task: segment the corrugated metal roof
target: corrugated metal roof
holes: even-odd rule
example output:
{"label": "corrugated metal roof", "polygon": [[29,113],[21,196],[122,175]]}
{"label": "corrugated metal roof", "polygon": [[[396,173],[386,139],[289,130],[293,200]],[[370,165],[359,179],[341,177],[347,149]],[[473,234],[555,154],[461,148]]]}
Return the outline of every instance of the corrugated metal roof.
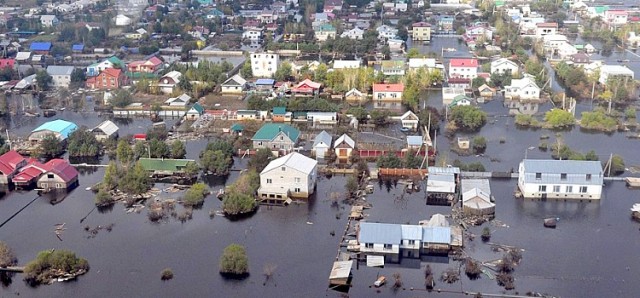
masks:
{"label": "corrugated metal roof", "polygon": [[490,195],[491,194],[490,183],[488,179],[462,179],[461,182],[461,192],[464,193],[469,191],[475,188],[477,188],[486,193]]}
{"label": "corrugated metal roof", "polygon": [[45,123],[41,125],[37,128],[32,131],[33,132],[47,130],[54,132],[60,133],[63,137],[63,138],[67,138],[69,134],[77,129],[77,125],[74,123],[59,119],[58,120],[50,121]]}
{"label": "corrugated metal roof", "polygon": [[70,76],[75,68],[72,66],[60,66],[52,65],[47,67],[47,73],[52,76],[56,76],[65,75]]}
{"label": "corrugated metal roof", "polygon": [[424,227],[423,232],[422,242],[433,243],[450,244],[451,240],[451,227]]}
{"label": "corrugated metal roof", "polygon": [[322,143],[328,146],[332,145],[331,144],[332,136],[325,131],[323,129],[323,131],[319,133],[316,137],[314,141],[313,147],[315,148],[317,145]]}
{"label": "corrugated metal roof", "polygon": [[427,192],[450,193],[455,193],[455,179],[453,174],[434,174],[436,175],[430,173],[427,180]]}
{"label": "corrugated metal roof", "polygon": [[457,167],[428,167],[428,173],[431,174],[449,173],[454,174],[458,174],[460,173],[460,169]]}
{"label": "corrugated metal roof", "polygon": [[50,42],[33,42],[30,46],[30,50],[33,51],[48,51],[51,49],[52,45],[52,43]]}
{"label": "corrugated metal roof", "polygon": [[430,219],[426,224],[425,226],[428,227],[449,227],[449,223],[445,216],[441,214],[437,213],[437,214],[432,215]]}
{"label": "corrugated metal roof", "polygon": [[180,171],[185,169],[188,163],[195,163],[195,161],[190,159],[173,159],[151,158],[140,158],[139,161],[141,165],[145,170],[150,171]]}
{"label": "corrugated metal roof", "polygon": [[301,154],[296,152],[294,152],[284,156],[276,159],[270,162],[263,170],[260,174],[263,174],[275,169],[285,166],[292,168],[306,174],[309,174],[313,171],[317,164],[317,161]]}
{"label": "corrugated metal roof", "polygon": [[336,140],[334,144],[334,148],[335,148],[343,142],[347,143],[351,148],[355,148],[355,141],[350,137],[346,134],[343,134]]}
{"label": "corrugated metal roof", "polygon": [[[530,160],[528,159],[523,161],[524,173],[519,173],[524,176],[524,183],[549,184],[569,184],[592,185],[602,185],[603,181],[603,172],[602,167],[599,161],[554,160]],[[537,177],[539,172],[540,178]]]}
{"label": "corrugated metal roof", "polygon": [[396,224],[378,223],[360,222],[359,241],[361,243],[393,244],[399,245],[401,242],[401,238],[402,232],[401,225]]}
{"label": "corrugated metal roof", "polygon": [[119,129],[117,125],[111,121],[109,120],[105,120],[105,121],[98,125],[95,129],[101,130],[103,132],[107,135],[109,136],[113,135],[118,132]]}
{"label": "corrugated metal roof", "polygon": [[402,234],[401,238],[404,240],[421,240],[422,238],[422,227],[417,225],[401,225],[401,230]]}
{"label": "corrugated metal roof", "polygon": [[259,129],[253,137],[252,140],[265,140],[270,141],[277,137],[280,132],[284,132],[294,143],[297,142],[300,132],[299,130],[291,126],[286,124],[272,123],[266,123]]}
{"label": "corrugated metal roof", "polygon": [[484,201],[489,202],[490,202],[490,195],[487,193],[483,191],[478,188],[474,188],[472,189],[467,191],[463,193],[462,198],[463,196],[463,202],[466,202],[470,200],[475,198],[479,198]]}
{"label": "corrugated metal roof", "polygon": [[407,144],[410,146],[421,146],[422,144],[422,136],[407,136]]}

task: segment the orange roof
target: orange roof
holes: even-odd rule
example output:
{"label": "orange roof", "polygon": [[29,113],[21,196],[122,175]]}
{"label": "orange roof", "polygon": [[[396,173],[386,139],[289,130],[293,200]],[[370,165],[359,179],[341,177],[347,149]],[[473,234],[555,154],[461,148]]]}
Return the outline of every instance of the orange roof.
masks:
{"label": "orange roof", "polygon": [[478,67],[478,60],[476,59],[451,59],[450,62],[450,67]]}
{"label": "orange roof", "polygon": [[404,86],[401,82],[396,84],[373,84],[373,92],[403,92],[404,88]]}
{"label": "orange roof", "polygon": [[112,77],[118,77],[120,76],[122,71],[120,69],[114,68],[106,68],[108,69],[104,69],[103,72],[104,73],[109,76]]}

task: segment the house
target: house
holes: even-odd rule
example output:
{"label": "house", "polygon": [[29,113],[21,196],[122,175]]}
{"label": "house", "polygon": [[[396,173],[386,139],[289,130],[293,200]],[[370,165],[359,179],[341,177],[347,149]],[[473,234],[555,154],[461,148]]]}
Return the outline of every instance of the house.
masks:
{"label": "house", "polygon": [[109,120],[105,120],[97,126],[91,130],[92,134],[95,136],[98,141],[102,141],[106,140],[110,138],[116,138],[118,135],[119,128],[116,124]]}
{"label": "house", "polygon": [[391,39],[387,39],[387,45],[389,46],[389,50],[392,52],[400,52],[402,51],[404,47],[405,41],[397,38],[389,38]]}
{"label": "house", "polygon": [[489,179],[462,179],[461,184],[462,201],[463,213],[467,215],[484,216],[491,216],[495,214],[495,205],[492,201]]}
{"label": "house", "polygon": [[453,31],[453,29],[454,17],[450,16],[441,16],[438,20],[438,24],[437,24],[439,32],[440,31],[448,32]]}
{"label": "house", "polygon": [[554,53],[555,54],[559,55],[560,59],[567,59],[572,55],[573,55],[579,52],[578,51],[571,43],[565,41],[565,42],[560,43]]}
{"label": "house", "polygon": [[242,37],[243,39],[253,41],[260,41],[262,38],[262,30],[252,29],[248,29],[243,32]]}
{"label": "house", "polygon": [[78,172],[75,167],[71,166],[68,161],[61,159],[53,159],[44,164],[46,170],[37,181],[37,187],[42,189],[49,190],[49,189],[66,190],[78,184]]}
{"label": "house", "polygon": [[31,59],[32,53],[30,52],[17,52],[15,60],[19,63],[26,63]]}
{"label": "house", "polygon": [[[255,110],[237,110],[236,112],[236,116],[237,120],[256,120],[260,119],[260,112]],[[262,117],[262,120],[264,120],[264,117]]]}
{"label": "house", "polygon": [[470,78],[454,77],[452,78],[448,78],[447,83],[448,83],[448,87],[455,88],[465,89],[470,89],[472,85],[471,83],[472,83]]}
{"label": "house", "polygon": [[181,176],[186,174],[186,169],[191,165],[196,165],[195,161],[191,159],[177,159],[155,158],[140,158],[139,162],[142,167],[154,177],[173,176]]}
{"label": "house", "polygon": [[270,53],[252,53],[251,56],[252,74],[256,77],[272,77],[275,73],[280,63],[278,54]]}
{"label": "house", "polygon": [[50,42],[32,42],[30,46],[30,51],[36,54],[44,55],[48,55],[52,47],[52,43]]}
{"label": "house", "polygon": [[425,68],[429,70],[432,70],[437,68],[442,65],[437,65],[436,59],[434,58],[410,58],[408,64],[409,69],[412,70],[416,69]]}
{"label": "house", "polygon": [[155,73],[161,69],[163,64],[162,60],[155,56],[154,56],[146,60],[142,60],[134,61],[130,62],[127,66],[128,71],[132,73]]}
{"label": "house", "polygon": [[417,22],[412,25],[412,40],[417,41],[430,41],[431,37],[431,24],[424,22]]}
{"label": "house", "polygon": [[458,148],[465,150],[469,149],[470,147],[470,139],[467,137],[458,137],[457,140],[457,144]]}
{"label": "house", "polygon": [[[400,256],[408,258],[419,258],[421,254],[438,253],[447,253],[454,245],[453,227],[396,224],[382,223],[360,222],[359,229],[357,235],[360,253],[367,255],[383,255],[391,262],[399,262]],[[462,234],[460,231],[456,233]]]}
{"label": "house", "polygon": [[236,74],[222,83],[221,86],[221,93],[224,94],[242,94],[242,93],[245,89],[247,82],[247,81],[240,76],[241,75]]}
{"label": "house", "polygon": [[282,106],[280,107],[275,107],[272,109],[271,118],[273,122],[291,122],[292,118],[292,112],[288,112],[286,111],[286,107]]}
{"label": "house", "polygon": [[384,60],[386,61],[382,61],[381,65],[380,70],[384,75],[389,76],[404,76],[406,71],[405,62],[406,61],[400,60]]}
{"label": "house", "polygon": [[90,89],[107,90],[111,90],[118,89],[123,86],[126,80],[123,72],[121,69],[113,68],[107,68],[103,70],[96,76],[88,78],[85,83],[86,87]]}
{"label": "house", "polygon": [[478,87],[478,92],[480,96],[481,97],[485,99],[493,98],[495,95],[496,90],[495,89],[490,87],[486,84],[481,85],[483,86]]}
{"label": "house", "polygon": [[558,28],[558,24],[556,23],[537,23],[536,25],[536,29],[535,34],[537,38],[541,38],[546,35],[548,35],[557,34]]}
{"label": "house", "polygon": [[609,79],[615,78],[634,79],[634,72],[630,69],[625,66],[619,65],[602,65],[600,68],[600,76],[598,81],[602,84],[606,84]]}
{"label": "house", "polygon": [[314,193],[316,184],[317,174],[317,161],[296,152],[293,152],[272,161],[260,172],[260,186],[258,190],[258,198],[264,202],[273,203],[282,203],[289,198],[299,198],[306,199]]}
{"label": "house", "polygon": [[36,185],[38,179],[47,171],[47,167],[46,167],[36,159],[30,159],[26,160],[26,165],[19,170],[11,179],[16,189],[25,189]]}
{"label": "house", "polygon": [[397,109],[401,107],[402,96],[404,91],[404,85],[401,83],[394,84],[373,84],[373,99],[375,103],[373,108],[380,108],[384,109],[386,108]]}
{"label": "house", "polygon": [[478,61],[477,59],[463,58],[456,58],[450,60],[449,67],[449,77],[453,77],[466,78],[473,79],[477,77]]}
{"label": "house", "polygon": [[471,99],[465,95],[457,95],[448,106],[448,108],[452,108],[456,106],[466,106],[471,105]]}
{"label": "house", "polygon": [[26,165],[27,160],[17,152],[13,150],[11,150],[1,155],[0,156],[0,185],[8,185],[18,170]]}
{"label": "house", "polygon": [[47,67],[46,71],[52,78],[52,87],[61,87],[68,88],[71,81],[71,75],[74,70],[74,66],[60,66],[52,65]]}
{"label": "house", "polygon": [[359,60],[334,60],[333,63],[332,69],[336,70],[339,69],[355,69],[360,68],[362,62],[358,59]]}
{"label": "house", "polygon": [[628,20],[629,12],[625,10],[624,10],[611,9],[604,12],[604,21],[612,28],[619,27],[624,25],[627,24]]}
{"label": "house", "polygon": [[601,199],[603,180],[604,175],[601,163],[597,161],[555,160],[537,160],[525,159],[520,163],[518,173],[518,187],[523,197],[543,199],[551,198],[564,199]]}
{"label": "house", "polygon": [[123,14],[118,14],[115,18],[115,25],[118,26],[127,26],[131,25],[132,21],[133,20],[129,17]]}
{"label": "house", "polygon": [[306,119],[314,124],[321,124],[332,125],[337,124],[338,118],[338,114],[335,112],[315,112],[311,111],[306,113]]}
{"label": "house", "polygon": [[342,38],[348,38],[354,40],[362,40],[365,31],[362,29],[358,27],[355,27],[351,29],[343,32],[340,36]]}
{"label": "house", "polygon": [[120,59],[115,56],[113,56],[109,58],[102,61],[101,62],[92,64],[87,67],[86,72],[87,77],[91,77],[99,75],[100,73],[106,69],[113,68],[117,68],[122,69],[124,68],[124,64]]}
{"label": "house", "polygon": [[317,135],[316,134],[312,148],[312,152],[314,156],[315,154],[316,159],[324,159],[328,150],[331,148],[332,142],[332,136],[325,131],[324,130]]}
{"label": "house", "polygon": [[54,15],[41,15],[40,18],[41,25],[44,27],[52,27],[57,26],[60,22],[58,18]]}
{"label": "house", "polygon": [[183,93],[183,94],[179,96],[174,98],[170,98],[165,101],[164,104],[169,106],[172,107],[186,107],[189,102],[190,102],[192,98],[188,95]]}
{"label": "house", "polygon": [[352,89],[345,93],[344,97],[346,101],[359,103],[367,101],[367,96],[355,88],[352,88]]}
{"label": "house", "polygon": [[417,151],[421,149],[423,144],[423,140],[422,136],[407,136],[406,139],[407,145],[407,149],[410,150]]}
{"label": "house", "polygon": [[591,63],[589,55],[583,52],[579,52],[570,56],[570,60],[575,64],[587,64]]}
{"label": "house", "polygon": [[540,99],[540,92],[541,90],[538,86],[535,81],[535,77],[526,73],[522,79],[512,79],[511,85],[504,87],[505,91],[504,96],[508,99],[535,100]]}
{"label": "house", "polygon": [[9,58],[7,59],[0,59],[0,69],[8,68],[13,70],[15,65],[16,60],[14,59]]}
{"label": "house", "polygon": [[158,87],[160,91],[166,94],[171,94],[175,89],[178,84],[179,84],[183,74],[177,71],[170,71],[159,79],[157,83],[157,87]]}
{"label": "house", "polygon": [[186,112],[185,117],[186,120],[190,120],[194,121],[204,114],[204,109],[200,104],[196,102],[190,109]]}
{"label": "house", "polygon": [[284,154],[291,152],[296,144],[300,135],[300,131],[292,126],[286,124],[272,123],[266,123],[258,130],[252,138],[253,146],[254,149],[265,148],[271,149],[272,151]]}
{"label": "house", "polygon": [[77,129],[77,125],[71,122],[66,121],[58,119],[59,120],[50,121],[45,123],[34,129],[28,137],[28,140],[33,144],[38,143],[46,136],[52,134],[56,137],[61,141],[66,140],[69,135]]}
{"label": "house", "polygon": [[396,37],[398,33],[398,29],[391,27],[387,25],[382,25],[378,27],[377,26],[376,30],[378,33],[378,39],[382,40],[391,39]]}
{"label": "house", "polygon": [[434,205],[450,205],[453,201],[455,197],[456,188],[456,184],[455,173],[433,173],[429,170],[429,175],[427,180],[426,191],[428,195],[427,198],[427,204]]}
{"label": "house", "polygon": [[511,76],[515,76],[519,73],[519,69],[518,65],[514,62],[506,58],[499,58],[499,59],[492,61],[490,65],[490,72],[491,74],[498,73],[498,74],[505,73],[509,73],[513,75]]}
{"label": "house", "polygon": [[335,140],[333,146],[337,159],[342,161],[347,160],[351,156],[352,152],[355,148],[355,141],[350,137],[346,134],[342,134],[339,138]]}
{"label": "house", "polygon": [[336,37],[337,31],[335,27],[333,25],[329,24],[323,24],[319,26],[314,28],[315,39],[318,41],[325,41],[328,39],[335,39]]}
{"label": "house", "polygon": [[316,94],[320,91],[321,85],[321,83],[317,83],[312,81],[308,79],[305,79],[305,80],[299,83],[296,87],[292,88],[291,92],[298,94],[309,94],[311,95]]}
{"label": "house", "polygon": [[258,79],[254,84],[257,92],[264,92],[271,93],[273,90],[275,82],[275,80],[271,79]]}
{"label": "house", "polygon": [[401,125],[405,128],[409,128],[414,131],[418,129],[419,121],[419,119],[417,115],[411,111],[406,111],[402,116],[400,116]]}

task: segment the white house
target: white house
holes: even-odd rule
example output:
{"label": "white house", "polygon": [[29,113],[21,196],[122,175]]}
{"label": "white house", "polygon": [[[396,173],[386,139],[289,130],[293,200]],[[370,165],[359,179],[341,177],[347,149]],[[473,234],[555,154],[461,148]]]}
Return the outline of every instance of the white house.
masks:
{"label": "white house", "polygon": [[131,24],[132,23],[132,19],[131,18],[127,16],[122,14],[118,14],[115,18],[115,25],[118,26],[127,26]]}
{"label": "white house", "polygon": [[221,93],[226,94],[241,94],[244,90],[247,84],[247,81],[243,78],[240,75],[236,74],[221,84]]}
{"label": "white house", "polygon": [[360,67],[361,65],[361,60],[334,60],[332,69],[356,69]]}
{"label": "white house", "polygon": [[499,59],[492,61],[490,67],[490,72],[491,74],[498,73],[498,74],[503,73],[510,73],[514,76],[518,74],[519,70],[519,69],[518,65],[514,62],[506,58],[499,58]]}
{"label": "white house", "polygon": [[619,65],[602,65],[600,68],[600,73],[599,82],[602,84],[606,84],[609,79],[613,77],[634,79],[634,72],[630,69],[625,66]]}
{"label": "white house", "polygon": [[326,153],[331,147],[332,143],[331,144],[332,139],[331,135],[326,132],[324,130],[321,132],[315,137],[312,149],[317,160],[318,159],[322,159],[325,157]]}
{"label": "white house", "polygon": [[274,75],[277,70],[279,63],[279,55],[274,53],[252,53],[251,56],[252,74],[256,77],[270,77]]}
{"label": "white house", "polygon": [[117,137],[119,129],[117,125],[111,121],[109,120],[105,120],[97,126],[91,130],[92,134],[95,136],[98,141],[102,141],[110,138],[114,138]]}
{"label": "white house", "polygon": [[359,251],[367,255],[385,255],[389,256],[391,261],[398,261],[399,256],[414,258],[418,258],[423,253],[427,253],[436,251],[441,252],[447,252],[453,243],[452,228],[447,226],[433,226],[394,224],[384,223],[360,222],[358,234]]}
{"label": "white house", "polygon": [[41,25],[44,27],[52,27],[58,25],[60,21],[59,20],[55,15],[41,15],[40,18]]}
{"label": "white house", "polygon": [[307,120],[310,121],[314,124],[336,124],[337,122],[337,113],[335,112],[307,112]]}
{"label": "white house", "polygon": [[453,87],[442,87],[442,92],[443,106],[447,106],[451,104],[456,97],[460,95],[465,95],[466,93],[464,89],[465,88]]}
{"label": "white house", "polygon": [[395,4],[395,11],[404,12],[406,12],[408,7],[408,4],[406,2],[398,1]]}
{"label": "white house", "polygon": [[562,59],[568,59],[570,56],[578,53],[578,51],[575,47],[575,46],[570,43],[565,41],[565,42],[559,44],[556,50],[556,52],[560,57]]}
{"label": "white house", "polygon": [[411,111],[406,111],[401,117],[400,115],[400,119],[402,127],[410,128],[411,129],[415,131],[418,127],[419,119],[417,115]]}
{"label": "white house", "polygon": [[171,94],[176,86],[178,85],[182,77],[181,73],[177,71],[170,71],[159,79],[157,85],[160,91],[166,94]]}
{"label": "white house", "polygon": [[451,59],[449,65],[449,77],[460,78],[466,78],[473,79],[477,77],[478,63],[478,59],[462,58],[457,58],[455,59]]}
{"label": "white house", "polygon": [[524,198],[539,198],[544,199],[548,198],[567,199],[601,199],[604,173],[600,161],[552,160],[535,160],[525,159],[519,164],[518,187]]}
{"label": "white house", "polygon": [[628,20],[628,11],[624,10],[618,10],[610,9],[604,12],[604,21],[612,27],[616,27],[621,26],[627,24]]}
{"label": "white house", "polygon": [[525,73],[523,79],[512,79],[510,86],[505,86],[505,98],[510,99],[532,100],[536,100],[540,99],[540,89],[537,85],[535,81],[535,77]]}
{"label": "white house", "polygon": [[260,186],[258,190],[258,196],[261,200],[274,203],[283,201],[289,198],[307,198],[314,193],[317,176],[317,161],[296,152],[294,152],[271,161],[260,173]]}
{"label": "white house", "polygon": [[408,65],[409,69],[425,68],[430,69],[435,69],[436,67],[436,59],[434,58],[410,58],[408,62]]}
{"label": "white house", "polygon": [[354,27],[353,29],[345,31],[339,36],[343,38],[348,38],[354,40],[359,40],[363,39],[363,36],[365,31],[361,29],[358,27]]}
{"label": "white house", "polygon": [[250,29],[243,31],[242,37],[243,39],[253,41],[260,41],[262,38],[262,31],[260,30]]}
{"label": "white house", "polygon": [[536,36],[537,38],[541,38],[546,35],[555,34],[557,34],[558,28],[558,24],[556,23],[539,23],[537,24],[536,25]]}
{"label": "white house", "polygon": [[186,94],[183,94],[179,96],[174,98],[170,98],[165,101],[164,104],[169,106],[176,107],[186,107],[187,105],[190,101],[192,97]]}
{"label": "white house", "polygon": [[74,66],[58,66],[52,65],[47,67],[47,72],[52,78],[52,87],[61,87],[68,88],[71,81],[71,75],[74,70]]}
{"label": "white house", "polygon": [[387,25],[382,25],[378,27],[377,26],[376,30],[378,33],[378,38],[382,40],[396,37],[398,33],[398,29],[396,29]]}

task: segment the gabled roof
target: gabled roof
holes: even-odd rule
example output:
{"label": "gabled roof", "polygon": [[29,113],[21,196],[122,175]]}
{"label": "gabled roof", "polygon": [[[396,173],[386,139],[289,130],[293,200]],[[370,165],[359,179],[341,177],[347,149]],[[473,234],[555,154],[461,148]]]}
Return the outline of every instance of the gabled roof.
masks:
{"label": "gabled roof", "polygon": [[363,93],[358,90],[359,89],[353,88],[352,89],[347,92],[346,91],[345,97],[352,96],[362,97],[363,95]]}
{"label": "gabled roof", "polygon": [[321,83],[314,82],[309,79],[305,79],[305,80],[299,83],[296,87],[297,88],[302,88],[306,86],[307,86],[313,89],[318,89],[321,87]]}
{"label": "gabled roof", "polygon": [[270,162],[263,170],[260,174],[264,174],[272,170],[277,169],[281,167],[288,167],[296,170],[307,175],[311,173],[317,165],[317,161],[301,154],[296,152],[294,152],[284,156],[276,159]]}
{"label": "gabled roof", "polygon": [[300,132],[299,130],[289,125],[285,124],[270,123],[266,123],[259,129],[253,137],[252,140],[265,140],[270,141],[274,139],[281,132],[285,133],[295,144],[299,136]]}
{"label": "gabled roof", "polygon": [[401,82],[396,84],[373,84],[373,92],[403,92],[404,90],[404,86]]}
{"label": "gabled roof", "polygon": [[16,60],[20,60],[18,61],[24,60],[28,60],[31,56],[31,52],[18,52],[16,55]]}
{"label": "gabled roof", "polygon": [[324,144],[328,147],[332,146],[331,145],[332,136],[325,131],[324,130],[318,134],[314,140],[313,148],[320,144]]}
{"label": "gabled roof", "polygon": [[171,71],[169,72],[163,76],[162,76],[161,80],[163,78],[171,78],[176,84],[179,83],[182,76],[182,73],[181,73],[177,71]]}
{"label": "gabled roof", "polygon": [[115,65],[122,67],[125,64],[116,56],[112,56],[107,59],[105,59]]}
{"label": "gabled roof", "polygon": [[103,73],[108,76],[118,78],[122,74],[122,70],[117,68],[106,68],[100,73]]}
{"label": "gabled roof", "polygon": [[455,59],[451,59],[450,62],[450,67],[478,67],[478,61],[477,59],[463,58],[459,58]]}
{"label": "gabled roof", "polygon": [[8,175],[12,173],[17,170],[18,165],[26,159],[17,152],[13,150],[11,150],[0,156],[0,172],[4,174],[4,175]]}
{"label": "gabled roof", "polygon": [[59,119],[58,120],[50,121],[43,124],[38,127],[31,132],[34,132],[46,130],[59,133],[65,138],[70,134],[77,129],[77,125],[74,123]]}
{"label": "gabled roof", "polygon": [[518,65],[514,62],[506,58],[499,58],[499,59],[492,61],[491,64],[492,67],[495,67],[502,64],[506,63],[517,67]]}
{"label": "gabled roof", "polygon": [[244,86],[247,82],[245,79],[240,76],[241,75],[236,74],[228,79],[222,83],[223,86],[227,85],[232,86]]}
{"label": "gabled roof", "polygon": [[188,112],[192,112],[190,111],[195,110],[198,114],[202,115],[204,113],[204,109],[200,104],[196,102],[190,109]]}
{"label": "gabled roof", "polygon": [[275,115],[285,115],[286,113],[286,107],[282,106],[278,107],[274,107],[272,110],[272,114]]}
{"label": "gabled roof", "polygon": [[378,223],[360,222],[360,229],[358,238],[360,243],[392,244],[400,245],[402,238],[402,229],[401,225],[395,224],[382,223]]}
{"label": "gabled roof", "polygon": [[47,172],[53,173],[57,175],[67,183],[78,177],[78,172],[75,167],[71,166],[68,161],[61,159],[52,159],[44,165],[48,168]]}
{"label": "gabled roof", "polygon": [[48,167],[47,167],[35,159],[32,159],[28,161],[26,166],[20,169],[19,173],[15,175],[12,179],[13,182],[22,182],[24,183],[38,177],[47,171],[48,171]]}
{"label": "gabled roof", "polygon": [[101,123],[92,130],[95,131],[97,130],[101,131],[107,135],[111,136],[118,132],[119,128],[116,124],[109,120],[105,120],[105,121]]}
{"label": "gabled roof", "polygon": [[355,141],[346,134],[342,134],[334,143],[334,148],[343,143],[343,142],[350,146],[351,148],[355,148]]}
{"label": "gabled roof", "polygon": [[72,66],[62,66],[50,65],[52,66],[48,66],[46,70],[49,75],[54,76],[70,76],[75,68]]}
{"label": "gabled roof", "polygon": [[419,119],[417,115],[416,114],[409,110],[403,114],[400,118],[402,120],[417,120]]}

